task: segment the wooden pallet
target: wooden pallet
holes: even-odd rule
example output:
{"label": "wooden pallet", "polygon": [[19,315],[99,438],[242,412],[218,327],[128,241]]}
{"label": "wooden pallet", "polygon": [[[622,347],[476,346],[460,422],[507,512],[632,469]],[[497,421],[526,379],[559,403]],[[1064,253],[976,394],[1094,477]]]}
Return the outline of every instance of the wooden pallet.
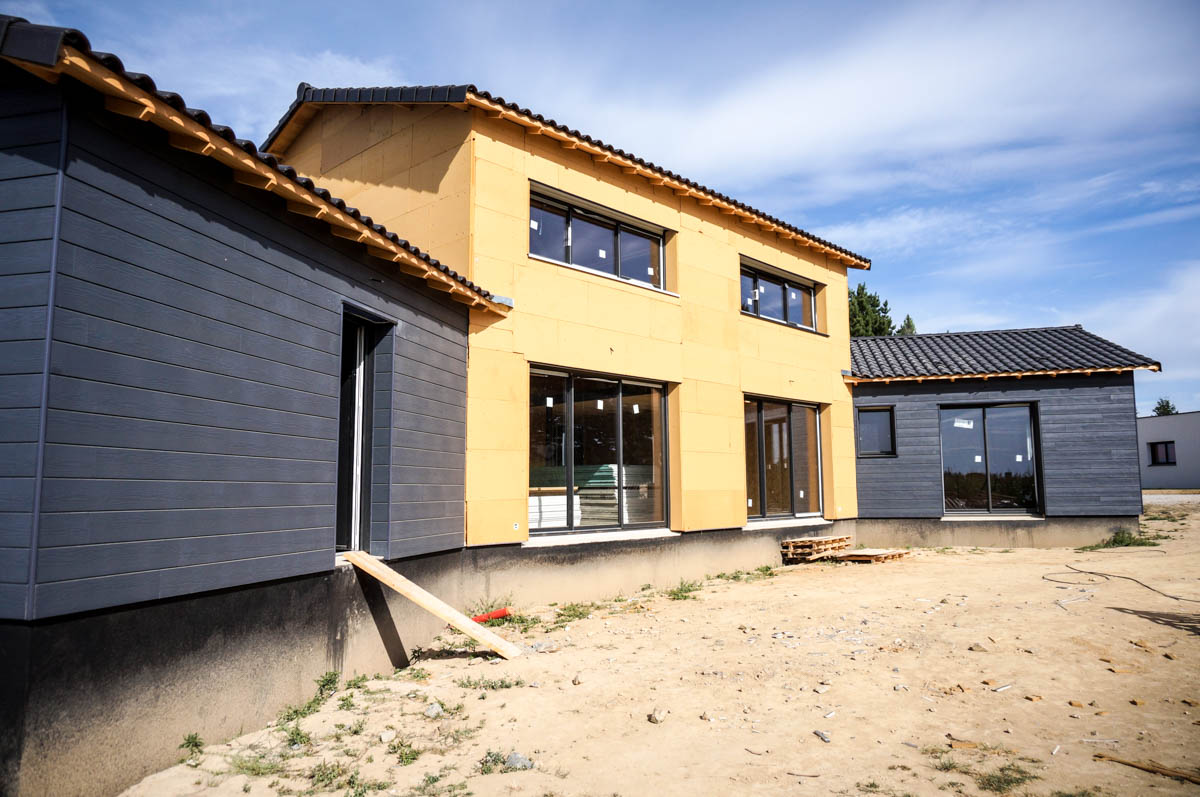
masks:
{"label": "wooden pallet", "polygon": [[805,562],[827,557],[848,549],[851,543],[851,537],[847,535],[790,539],[781,541],[781,550],[784,561],[794,561]]}
{"label": "wooden pallet", "polygon": [[890,549],[863,549],[844,550],[832,556],[840,561],[847,561],[873,563],[881,563],[905,558],[908,554],[908,550]]}

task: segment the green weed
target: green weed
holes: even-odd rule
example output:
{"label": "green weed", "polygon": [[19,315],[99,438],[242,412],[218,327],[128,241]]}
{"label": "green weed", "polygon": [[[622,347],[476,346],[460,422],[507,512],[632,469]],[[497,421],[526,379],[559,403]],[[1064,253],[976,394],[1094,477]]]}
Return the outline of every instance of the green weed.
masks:
{"label": "green weed", "polygon": [[977,787],[982,790],[1001,794],[1005,794],[1017,787],[1031,781],[1036,780],[1040,777],[1011,762],[1002,765],[999,769],[994,772],[974,775]]}
{"label": "green weed", "polygon": [[664,592],[667,597],[672,600],[687,600],[694,599],[693,593],[701,590],[701,583],[694,581],[681,580],[679,585]]}
{"label": "green weed", "polygon": [[508,678],[492,679],[482,679],[468,678],[459,679],[455,682],[460,688],[469,689],[498,690],[524,686],[525,682],[520,678],[513,680]]}
{"label": "green weed", "polygon": [[1109,548],[1143,546],[1157,546],[1158,542],[1144,535],[1137,534],[1121,529],[1114,532],[1112,536],[1102,542],[1077,548],[1076,550],[1082,552],[1099,550]]}
{"label": "green weed", "polygon": [[198,757],[203,750],[204,743],[200,736],[196,733],[189,733],[184,738],[178,749],[186,750],[188,758]]}

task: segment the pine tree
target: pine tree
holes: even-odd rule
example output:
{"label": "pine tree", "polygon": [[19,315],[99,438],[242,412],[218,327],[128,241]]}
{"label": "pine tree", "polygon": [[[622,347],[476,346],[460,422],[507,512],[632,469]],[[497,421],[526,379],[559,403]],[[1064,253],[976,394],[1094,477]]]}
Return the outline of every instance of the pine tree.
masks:
{"label": "pine tree", "polygon": [[895,330],[887,302],[881,300],[877,293],[868,292],[865,283],[860,283],[849,296],[850,335],[855,337],[870,336],[884,336],[894,334]]}
{"label": "pine tree", "polygon": [[896,335],[912,335],[916,334],[916,326],[910,315],[906,315],[904,321],[896,331]]}

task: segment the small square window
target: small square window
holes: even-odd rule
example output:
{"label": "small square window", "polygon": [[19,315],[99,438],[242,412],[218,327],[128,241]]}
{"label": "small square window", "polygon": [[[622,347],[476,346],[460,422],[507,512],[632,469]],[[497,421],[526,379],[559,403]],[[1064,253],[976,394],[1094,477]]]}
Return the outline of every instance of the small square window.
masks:
{"label": "small square window", "polygon": [[859,408],[858,413],[858,457],[892,456],[896,455],[894,413],[891,407],[881,408]]}
{"label": "small square window", "polygon": [[1150,465],[1176,465],[1175,446],[1174,441],[1157,442],[1149,443],[1150,457]]}

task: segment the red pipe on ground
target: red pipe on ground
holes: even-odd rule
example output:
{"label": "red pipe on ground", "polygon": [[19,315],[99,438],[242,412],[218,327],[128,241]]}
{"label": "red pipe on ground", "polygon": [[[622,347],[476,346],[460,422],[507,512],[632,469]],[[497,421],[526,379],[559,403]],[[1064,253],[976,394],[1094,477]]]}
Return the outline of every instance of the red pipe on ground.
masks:
{"label": "red pipe on ground", "polygon": [[511,610],[509,606],[470,618],[475,622],[480,623],[509,616]]}

